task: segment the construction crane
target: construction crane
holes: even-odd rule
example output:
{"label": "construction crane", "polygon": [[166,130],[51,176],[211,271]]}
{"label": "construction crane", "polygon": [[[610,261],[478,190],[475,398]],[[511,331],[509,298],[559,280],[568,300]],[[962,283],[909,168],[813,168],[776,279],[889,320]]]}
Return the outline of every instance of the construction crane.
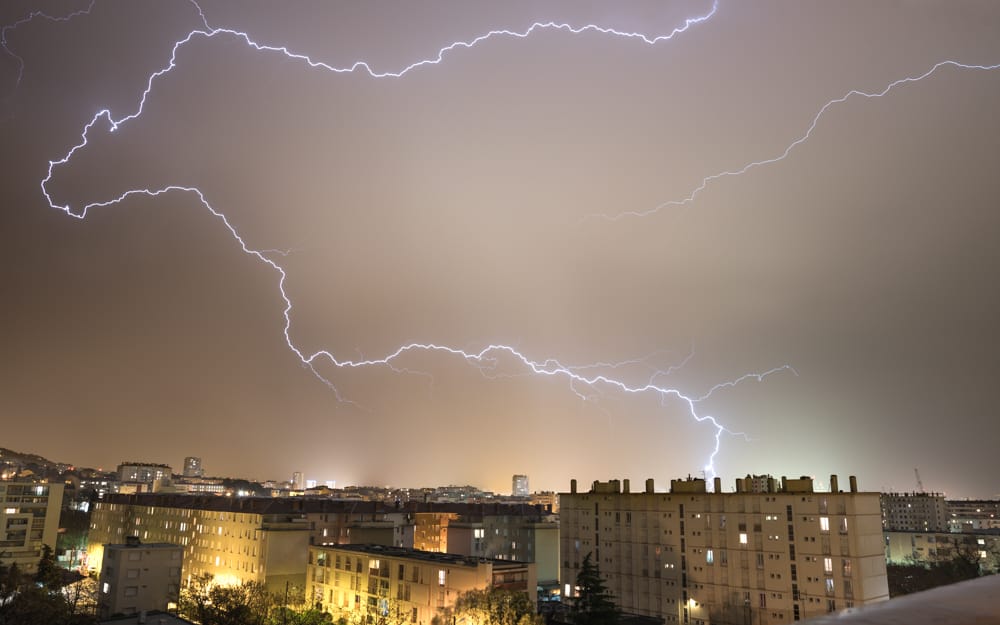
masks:
{"label": "construction crane", "polygon": [[920,476],[918,468],[914,468],[914,471],[919,494],[925,492]]}

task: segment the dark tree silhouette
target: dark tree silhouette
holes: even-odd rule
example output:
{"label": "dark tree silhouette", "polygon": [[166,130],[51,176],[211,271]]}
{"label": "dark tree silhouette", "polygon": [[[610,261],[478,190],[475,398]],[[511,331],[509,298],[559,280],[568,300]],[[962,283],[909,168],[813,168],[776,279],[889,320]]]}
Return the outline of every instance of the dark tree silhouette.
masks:
{"label": "dark tree silhouette", "polygon": [[587,553],[583,561],[576,580],[578,595],[574,597],[569,616],[575,625],[614,625],[620,622],[621,614],[610,593],[606,587],[600,573],[599,566],[591,562],[591,554]]}

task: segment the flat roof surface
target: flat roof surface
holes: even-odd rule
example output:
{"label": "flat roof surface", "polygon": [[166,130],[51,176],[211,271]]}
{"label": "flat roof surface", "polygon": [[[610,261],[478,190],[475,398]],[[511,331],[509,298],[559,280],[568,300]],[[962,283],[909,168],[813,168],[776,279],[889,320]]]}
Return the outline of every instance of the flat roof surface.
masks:
{"label": "flat roof surface", "polygon": [[1000,624],[1000,575],[992,575],[899,597],[876,604],[842,611],[802,621],[803,624],[816,625],[832,624],[843,625],[989,625]]}
{"label": "flat roof surface", "polygon": [[507,560],[499,560],[446,553],[425,551],[412,549],[371,544],[328,544],[326,545],[317,545],[316,547],[391,557],[414,559],[442,564],[470,566],[476,566],[481,563],[491,563],[496,567],[524,567],[530,563]]}

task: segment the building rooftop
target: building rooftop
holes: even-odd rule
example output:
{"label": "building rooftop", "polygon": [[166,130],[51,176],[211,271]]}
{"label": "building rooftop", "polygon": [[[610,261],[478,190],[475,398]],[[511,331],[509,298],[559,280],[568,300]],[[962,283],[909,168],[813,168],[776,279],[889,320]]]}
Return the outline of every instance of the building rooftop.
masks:
{"label": "building rooftop", "polygon": [[[859,494],[856,476],[849,476],[848,483],[849,491],[840,490],[838,476],[830,475],[830,491],[815,491],[814,486],[814,478],[807,476],[792,478],[785,476],[778,478],[768,475],[749,475],[735,479],[735,491],[723,492],[721,477],[713,478],[713,489],[709,492],[707,480],[700,478],[690,477],[671,480],[669,493],[656,492],[653,479],[646,479],[642,490],[632,490],[630,480],[614,479],[604,482],[594,480],[589,491],[580,491],[577,487],[577,481],[572,479],[569,493],[560,493],[560,496],[578,494],[632,494],[641,495],[658,494],[699,494],[724,496],[754,494],[766,494],[791,495],[821,493],[840,494],[848,493]],[[870,495],[879,494],[874,492],[866,492]]]}
{"label": "building rooftop", "polygon": [[511,503],[460,503],[410,502],[400,506],[378,501],[342,500],[318,497],[284,497],[280,498],[258,497],[221,497],[214,495],[198,495],[167,493],[140,493],[136,494],[112,494],[107,496],[102,503],[246,513],[266,515],[282,514],[315,513],[377,514],[398,513],[454,513],[469,517],[506,515],[515,516],[544,516],[549,514],[541,504]]}
{"label": "building rooftop", "polygon": [[369,544],[326,544],[319,547],[362,553],[370,555],[376,555],[420,560],[437,564],[459,566],[477,566],[482,563],[492,563],[495,567],[523,568],[526,563],[514,561],[472,557],[462,555],[446,553],[425,551],[398,547]]}
{"label": "building rooftop", "polygon": [[159,463],[141,462],[127,461],[125,462],[121,462],[118,466],[137,466],[148,467],[173,468],[169,465]]}

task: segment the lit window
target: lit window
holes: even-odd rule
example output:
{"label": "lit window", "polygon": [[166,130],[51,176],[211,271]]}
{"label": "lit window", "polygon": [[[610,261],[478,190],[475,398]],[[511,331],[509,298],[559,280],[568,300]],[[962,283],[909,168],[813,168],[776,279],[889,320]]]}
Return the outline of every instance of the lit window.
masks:
{"label": "lit window", "polygon": [[102,586],[102,591],[104,594],[108,594],[110,590],[110,585],[108,582],[104,582]]}
{"label": "lit window", "polygon": [[567,583],[565,586],[564,593],[566,597],[571,597],[572,595],[572,589],[571,585]]}
{"label": "lit window", "polygon": [[443,586],[445,585],[446,575],[446,571],[442,569],[438,571],[438,580],[439,586]]}
{"label": "lit window", "polygon": [[820,529],[825,532],[829,531],[829,517],[819,517],[820,525]]}
{"label": "lit window", "polygon": [[712,549],[707,549],[706,552],[706,563],[709,564],[713,564],[714,562],[714,553]]}
{"label": "lit window", "polygon": [[824,572],[830,574],[833,570],[832,558],[828,557],[824,557]]}
{"label": "lit window", "polygon": [[739,542],[744,545],[748,543],[748,539],[747,534],[746,532],[740,532],[739,537]]}

